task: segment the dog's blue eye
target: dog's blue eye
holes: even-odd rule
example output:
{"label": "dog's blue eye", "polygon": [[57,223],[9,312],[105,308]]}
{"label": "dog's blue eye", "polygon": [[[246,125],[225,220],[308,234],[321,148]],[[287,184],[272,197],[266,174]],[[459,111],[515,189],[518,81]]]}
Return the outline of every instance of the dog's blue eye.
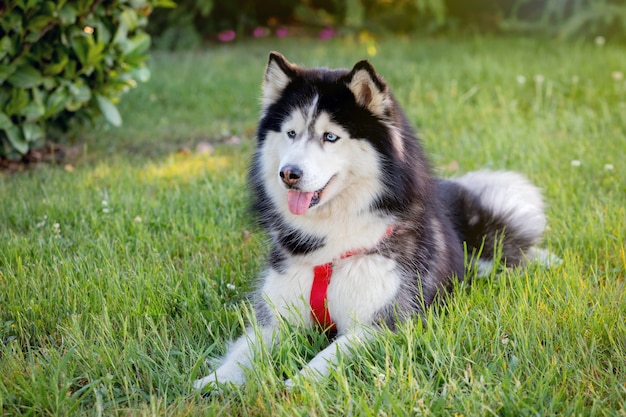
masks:
{"label": "dog's blue eye", "polygon": [[336,142],[340,137],[335,134],[331,132],[325,132],[323,136],[324,140],[324,141],[331,142]]}
{"label": "dog's blue eye", "polygon": [[296,134],[295,130],[289,130],[291,131],[287,131],[286,134],[289,139],[294,139],[296,137],[297,133]]}

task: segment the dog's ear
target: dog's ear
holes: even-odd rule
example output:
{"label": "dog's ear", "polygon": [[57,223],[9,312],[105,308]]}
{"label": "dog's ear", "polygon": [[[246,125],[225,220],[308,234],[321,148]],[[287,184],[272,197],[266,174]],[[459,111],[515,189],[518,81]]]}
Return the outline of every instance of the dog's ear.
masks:
{"label": "dog's ear", "polygon": [[353,93],[358,104],[368,109],[374,114],[378,116],[385,116],[388,112],[388,110],[392,103],[390,94],[387,86],[380,76],[379,77],[372,65],[368,61],[364,60],[357,63],[346,77],[346,83],[348,87]]}
{"label": "dog's ear", "polygon": [[297,66],[287,61],[283,55],[277,52],[270,52],[269,59],[266,70],[263,84],[262,105],[262,111],[265,112],[270,105],[277,101],[283,91],[287,86],[296,76]]}

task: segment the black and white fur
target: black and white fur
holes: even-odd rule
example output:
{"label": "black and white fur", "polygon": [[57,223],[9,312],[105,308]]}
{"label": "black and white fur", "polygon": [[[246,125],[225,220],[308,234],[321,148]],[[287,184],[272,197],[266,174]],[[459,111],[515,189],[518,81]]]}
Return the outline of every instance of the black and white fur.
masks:
{"label": "black and white fur", "polygon": [[[195,382],[195,388],[224,383],[243,384],[247,370],[253,367],[253,351],[277,343],[279,320],[285,320],[299,326],[315,326],[308,302],[315,266],[333,261],[333,273],[328,290],[328,306],[337,328],[337,337],[300,372],[299,377],[318,378],[326,376],[337,361],[337,353],[350,354],[356,346],[370,338],[380,326],[395,327],[398,321],[417,317],[456,281],[464,278],[464,243],[469,253],[480,254],[479,267],[488,268],[492,264],[495,248],[500,244],[503,262],[508,266],[520,265],[540,252],[535,250],[545,227],[544,206],[540,191],[518,173],[478,171],[453,180],[434,179],[419,140],[388,86],[367,60],[359,62],[350,70],[300,67],[289,62],[280,54],[271,52],[263,83],[262,110],[257,134],[258,146],[252,161],[249,178],[255,209],[261,225],[271,237],[271,251],[254,300],[256,324],[231,345],[221,363],[210,375]],[[354,256],[342,259],[342,253],[364,248]]]}

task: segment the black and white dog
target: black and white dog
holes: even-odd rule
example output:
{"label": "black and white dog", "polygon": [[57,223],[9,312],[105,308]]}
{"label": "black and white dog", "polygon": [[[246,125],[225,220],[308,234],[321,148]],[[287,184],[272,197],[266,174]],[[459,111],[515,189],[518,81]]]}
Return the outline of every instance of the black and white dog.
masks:
{"label": "black and white dog", "polygon": [[280,319],[301,326],[316,326],[337,331],[337,337],[302,369],[299,376],[314,378],[325,377],[336,362],[338,352],[349,354],[357,345],[371,337],[378,326],[394,327],[398,321],[418,316],[456,281],[464,278],[464,248],[477,256],[478,267],[487,268],[493,263],[494,250],[497,246],[507,267],[519,265],[544,253],[536,248],[546,225],[541,192],[518,173],[478,171],[453,180],[435,179],[417,137],[385,81],[366,60],[359,62],[350,70],[300,67],[287,61],[281,54],[271,52],[264,80],[261,116],[257,132],[258,145],[252,161],[249,180],[259,221],[271,238],[271,252],[253,303],[257,322],[231,346],[219,366],[210,375],[195,382],[196,388],[223,383],[242,384],[256,349],[276,343]]}

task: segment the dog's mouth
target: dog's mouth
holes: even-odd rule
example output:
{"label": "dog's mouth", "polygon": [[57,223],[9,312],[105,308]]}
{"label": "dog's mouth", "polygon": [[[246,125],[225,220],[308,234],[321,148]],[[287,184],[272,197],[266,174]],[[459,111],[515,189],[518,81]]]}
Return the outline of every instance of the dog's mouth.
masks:
{"label": "dog's mouth", "polygon": [[288,190],[287,197],[288,207],[291,213],[297,215],[302,215],[309,209],[319,204],[323,193],[330,183],[330,180],[325,186],[318,190],[311,192],[306,192],[294,189]]}

